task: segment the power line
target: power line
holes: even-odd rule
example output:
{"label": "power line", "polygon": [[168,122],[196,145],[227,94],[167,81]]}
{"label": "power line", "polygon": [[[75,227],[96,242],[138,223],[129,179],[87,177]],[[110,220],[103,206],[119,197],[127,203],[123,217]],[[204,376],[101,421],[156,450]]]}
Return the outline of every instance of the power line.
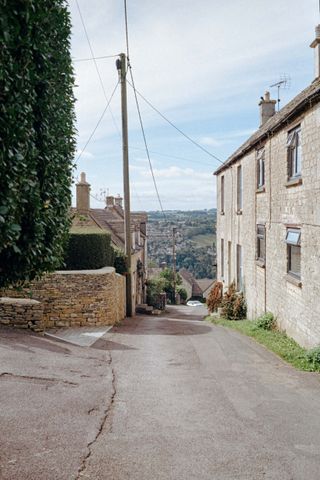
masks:
{"label": "power line", "polygon": [[186,138],[192,143],[210,156],[222,164],[224,164],[224,162],[215,155],[210,152],[190,137],[174,124],[163,114],[148,100],[127,80],[128,83],[139,96],[157,113],[168,123],[182,135]]}
{"label": "power line", "polygon": [[107,104],[104,109],[97,123],[89,137],[85,144],[84,148],[82,149],[75,162],[76,164],[79,161],[82,155],[86,149],[91,140],[94,135],[104,116],[109,106],[116,91],[119,84],[119,80],[118,80],[114,89]]}
{"label": "power line", "polygon": [[[99,80],[105,99],[108,102],[107,96],[98,65],[97,66],[96,58],[94,54],[93,50],[85,23],[82,15],[78,1],[79,0],[76,0],[76,3],[79,14],[81,21],[85,34],[90,51],[92,56],[92,60],[94,64]],[[113,114],[111,109],[109,109],[111,117],[115,127],[121,137],[120,131],[117,125]]]}
{"label": "power line", "polygon": [[154,186],[159,203],[164,218],[166,218],[162,204],[156,181],[151,160],[148,147],[144,128],[138,99],[136,92],[132,71],[132,68],[130,63],[129,50],[129,46],[128,23],[127,6],[127,2],[128,1],[124,0],[124,5],[125,27],[126,41],[127,61],[128,67],[130,74],[132,85],[130,84],[133,88],[135,101],[138,114],[139,120],[146,152],[153,181]]}
{"label": "power line", "polygon": [[[172,155],[162,153],[151,150],[149,150],[150,153],[161,156],[174,159],[181,160],[183,161],[195,163],[195,160],[190,158],[190,159],[185,158],[183,157]],[[211,166],[212,168],[212,164],[208,162],[204,162],[202,161],[196,160],[196,162],[201,164]],[[138,150],[143,150],[144,152],[144,149],[142,148],[130,146],[131,149]]]}
{"label": "power line", "polygon": [[116,55],[101,56],[97,57],[93,57],[77,59],[73,59],[73,63],[78,62],[92,61],[104,59],[114,58],[119,56],[119,54],[114,54]]}

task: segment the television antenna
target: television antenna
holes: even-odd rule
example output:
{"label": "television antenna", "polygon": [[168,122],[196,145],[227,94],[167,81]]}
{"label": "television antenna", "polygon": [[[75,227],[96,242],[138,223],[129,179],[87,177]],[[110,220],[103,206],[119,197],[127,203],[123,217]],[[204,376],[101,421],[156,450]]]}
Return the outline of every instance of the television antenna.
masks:
{"label": "television antenna", "polygon": [[271,85],[270,84],[270,88],[276,87],[277,89],[277,103],[278,107],[277,109],[279,112],[280,108],[280,89],[289,89],[291,85],[291,80],[290,76],[284,74],[280,76],[280,80],[277,82]]}

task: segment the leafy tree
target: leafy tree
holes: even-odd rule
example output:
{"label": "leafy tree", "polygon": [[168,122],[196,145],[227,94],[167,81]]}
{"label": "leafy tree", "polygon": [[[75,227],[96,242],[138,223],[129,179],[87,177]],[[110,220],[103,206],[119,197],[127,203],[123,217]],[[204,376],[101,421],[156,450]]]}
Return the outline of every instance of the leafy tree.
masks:
{"label": "leafy tree", "polygon": [[70,52],[70,38],[71,24],[66,0],[0,0],[0,208],[0,287],[33,279],[43,272],[53,270],[59,266],[64,253],[64,244],[69,228],[69,210],[71,199],[70,191],[75,144],[74,137],[74,105],[73,86],[74,80]]}

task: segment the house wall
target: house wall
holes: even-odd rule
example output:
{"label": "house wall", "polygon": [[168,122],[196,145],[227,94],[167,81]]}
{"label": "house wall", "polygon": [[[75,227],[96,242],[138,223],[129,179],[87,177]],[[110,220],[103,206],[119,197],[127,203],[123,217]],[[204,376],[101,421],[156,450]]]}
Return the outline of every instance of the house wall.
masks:
{"label": "house wall", "polygon": [[[256,153],[254,149],[231,166],[217,175],[218,208],[217,223],[217,249],[218,279],[223,281],[225,289],[236,277],[236,244],[241,245],[243,250],[243,286],[248,308],[248,318],[252,319],[266,311],[271,311],[277,318],[279,326],[304,346],[311,347],[320,344],[320,159],[320,108],[319,103],[280,131],[269,137],[265,144],[265,191],[256,193]],[[299,124],[301,125],[302,165],[302,185],[287,187],[287,132]],[[301,229],[301,286],[291,283],[287,275],[287,260],[286,229],[288,225],[299,225]],[[259,266],[256,257],[256,224],[266,224],[266,257],[265,268]],[[243,211],[237,214],[237,166],[241,163],[243,172]],[[222,174],[225,178],[225,204],[224,215],[220,207],[220,187]],[[224,239],[224,276],[221,270],[221,239]],[[228,267],[228,241],[231,241],[231,265]]]}

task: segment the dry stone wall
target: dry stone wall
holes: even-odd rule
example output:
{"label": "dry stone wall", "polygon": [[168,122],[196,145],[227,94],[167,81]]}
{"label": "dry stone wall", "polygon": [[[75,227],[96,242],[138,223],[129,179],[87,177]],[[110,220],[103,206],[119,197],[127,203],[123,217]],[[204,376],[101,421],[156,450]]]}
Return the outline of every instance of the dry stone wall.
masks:
{"label": "dry stone wall", "polygon": [[[15,297],[28,297],[41,303],[43,307],[43,324],[45,328],[54,327],[83,326],[113,325],[125,318],[125,278],[115,273],[114,267],[106,267],[98,270],[76,271],[60,271],[46,275],[43,279],[33,282],[26,288],[22,292],[11,290],[5,292],[6,296]],[[10,324],[14,323],[13,319]]]}
{"label": "dry stone wall", "polygon": [[39,301],[28,299],[14,298],[0,297],[0,324],[7,326],[12,326],[16,328],[29,329],[36,332],[40,332],[44,330],[43,317],[43,306]]}

